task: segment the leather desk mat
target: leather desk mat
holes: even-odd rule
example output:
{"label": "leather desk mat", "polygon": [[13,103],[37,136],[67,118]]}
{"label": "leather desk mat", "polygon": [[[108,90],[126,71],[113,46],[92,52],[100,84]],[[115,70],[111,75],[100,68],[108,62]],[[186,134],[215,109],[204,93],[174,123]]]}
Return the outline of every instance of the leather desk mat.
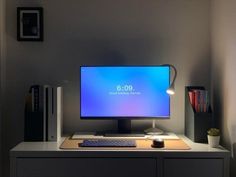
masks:
{"label": "leather desk mat", "polygon": [[60,149],[64,149],[67,150],[72,149],[76,150],[81,149],[79,150],[86,149],[115,149],[119,149],[138,150],[152,150],[156,149],[169,150],[189,150],[191,149],[183,140],[179,139],[176,140],[172,139],[168,139],[164,140],[165,147],[163,148],[151,148],[152,140],[147,139],[145,140],[136,140],[136,142],[137,146],[135,147],[81,147],[78,145],[84,141],[82,140],[76,139],[72,139],[69,137],[70,138],[66,138],[60,146]]}

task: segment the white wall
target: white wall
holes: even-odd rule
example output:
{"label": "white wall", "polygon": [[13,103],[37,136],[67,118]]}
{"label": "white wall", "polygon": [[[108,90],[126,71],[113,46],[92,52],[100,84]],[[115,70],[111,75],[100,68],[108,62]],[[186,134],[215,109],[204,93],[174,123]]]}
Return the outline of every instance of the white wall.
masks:
{"label": "white wall", "polygon": [[[178,68],[178,76],[176,86],[177,94],[172,98],[171,109],[171,120],[159,120],[159,125],[166,130],[182,133],[184,132],[184,85],[204,85],[209,88],[210,77],[209,73],[210,69],[209,4],[210,0],[88,0],[75,0],[61,1],[51,0],[47,1],[39,0],[30,1],[26,0],[17,1],[13,0],[7,0],[7,46],[6,81],[7,98],[4,102],[6,107],[6,125],[4,131],[7,135],[4,140],[6,144],[5,152],[23,139],[24,105],[24,98],[31,84],[37,83],[42,84],[62,85],[65,89],[64,128],[64,132],[69,133],[80,130],[94,130],[114,128],[116,122],[106,121],[81,121],[79,118],[79,110],[78,69],[80,65],[91,64],[135,64],[133,65],[172,63]],[[45,38],[44,42],[20,42],[16,41],[16,6],[39,6],[44,7],[44,12]],[[144,129],[151,125],[151,121],[133,121],[134,129]]]}
{"label": "white wall", "polygon": [[234,154],[234,158],[231,159],[231,176],[234,177],[236,176],[236,111],[235,107],[236,101],[236,84],[235,80],[236,72],[236,21],[235,23],[236,15],[236,0],[212,0],[212,87],[214,103],[214,116],[219,119],[219,124],[222,131],[222,142],[226,147],[232,151],[232,157]]}

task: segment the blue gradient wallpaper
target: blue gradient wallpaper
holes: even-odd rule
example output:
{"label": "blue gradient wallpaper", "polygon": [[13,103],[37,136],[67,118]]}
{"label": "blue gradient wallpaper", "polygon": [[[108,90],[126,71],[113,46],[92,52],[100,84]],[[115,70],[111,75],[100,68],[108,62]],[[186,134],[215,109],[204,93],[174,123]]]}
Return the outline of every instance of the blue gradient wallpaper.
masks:
{"label": "blue gradient wallpaper", "polygon": [[81,108],[81,118],[101,118],[112,117],[117,118],[121,117],[152,118],[150,117],[167,118],[170,116],[170,98],[166,91],[169,86],[170,70],[168,66],[96,66],[94,67],[90,66],[80,67],[81,81],[81,86],[80,90],[81,94],[81,100],[80,104]]}

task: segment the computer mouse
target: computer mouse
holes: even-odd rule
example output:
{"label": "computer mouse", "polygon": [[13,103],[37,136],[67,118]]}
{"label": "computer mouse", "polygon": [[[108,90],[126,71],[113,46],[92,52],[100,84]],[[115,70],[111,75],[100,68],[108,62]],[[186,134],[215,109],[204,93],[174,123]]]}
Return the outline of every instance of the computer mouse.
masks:
{"label": "computer mouse", "polygon": [[163,148],[164,146],[164,140],[160,138],[157,138],[153,140],[153,142],[152,147],[155,148]]}

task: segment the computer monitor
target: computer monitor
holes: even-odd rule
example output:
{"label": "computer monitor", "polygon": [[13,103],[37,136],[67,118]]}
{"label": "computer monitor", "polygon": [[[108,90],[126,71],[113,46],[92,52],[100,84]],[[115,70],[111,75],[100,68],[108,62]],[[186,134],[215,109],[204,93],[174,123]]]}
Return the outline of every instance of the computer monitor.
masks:
{"label": "computer monitor", "polygon": [[80,113],[81,119],[105,119],[118,120],[118,132],[130,132],[130,119],[166,119],[170,117],[170,97],[166,91],[170,85],[170,66],[80,66]]}

